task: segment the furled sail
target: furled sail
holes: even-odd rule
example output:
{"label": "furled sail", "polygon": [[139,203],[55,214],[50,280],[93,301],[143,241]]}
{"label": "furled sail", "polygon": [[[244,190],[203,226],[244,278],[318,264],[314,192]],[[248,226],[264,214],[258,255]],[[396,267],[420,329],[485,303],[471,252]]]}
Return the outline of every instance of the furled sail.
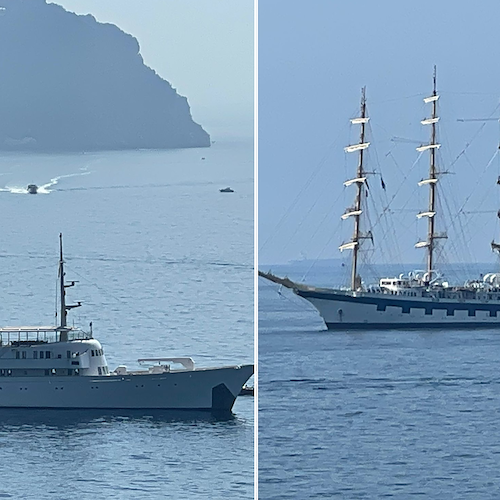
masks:
{"label": "furled sail", "polygon": [[362,143],[348,146],[344,148],[344,150],[347,154],[348,153],[354,152],[366,149],[370,144],[370,142],[365,142],[367,143]]}

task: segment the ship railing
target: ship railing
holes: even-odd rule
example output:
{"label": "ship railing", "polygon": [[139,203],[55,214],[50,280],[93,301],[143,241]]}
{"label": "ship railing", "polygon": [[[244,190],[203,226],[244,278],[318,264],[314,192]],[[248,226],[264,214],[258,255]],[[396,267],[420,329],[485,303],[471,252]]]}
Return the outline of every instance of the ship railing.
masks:
{"label": "ship railing", "polygon": [[64,329],[56,327],[6,327],[0,329],[0,345],[20,345],[30,343],[54,343],[63,340],[73,341],[74,340],[86,340],[92,338],[90,334],[82,330],[70,328]]}

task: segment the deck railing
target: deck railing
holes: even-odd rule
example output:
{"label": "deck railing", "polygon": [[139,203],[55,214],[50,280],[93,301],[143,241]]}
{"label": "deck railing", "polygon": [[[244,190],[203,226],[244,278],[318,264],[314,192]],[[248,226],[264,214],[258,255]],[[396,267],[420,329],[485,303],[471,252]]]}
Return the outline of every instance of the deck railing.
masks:
{"label": "deck railing", "polygon": [[19,345],[29,343],[52,343],[61,341],[61,334],[63,334],[68,341],[79,340],[86,340],[92,338],[91,334],[82,330],[73,329],[65,330],[54,328],[19,327],[21,328],[0,328],[0,345]]}

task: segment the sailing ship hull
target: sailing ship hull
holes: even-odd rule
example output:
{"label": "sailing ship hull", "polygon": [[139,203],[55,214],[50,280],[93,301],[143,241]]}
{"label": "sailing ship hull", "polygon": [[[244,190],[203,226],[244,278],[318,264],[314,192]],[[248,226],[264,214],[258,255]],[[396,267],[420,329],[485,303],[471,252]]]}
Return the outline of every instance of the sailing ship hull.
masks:
{"label": "sailing ship hull", "polygon": [[0,377],[0,408],[106,409],[123,409],[204,410],[218,412],[230,411],[243,386],[253,373],[253,365],[243,365],[230,367],[201,369],[154,374],[134,374],[99,376]]}
{"label": "sailing ship hull", "polygon": [[323,319],[328,329],[336,330],[355,329],[369,329],[392,328],[396,329],[423,328],[459,328],[500,327],[500,300],[465,300],[427,297],[420,297],[411,299],[387,294],[360,292],[356,293],[332,290],[314,290],[294,289],[295,293],[307,300],[316,308]]}

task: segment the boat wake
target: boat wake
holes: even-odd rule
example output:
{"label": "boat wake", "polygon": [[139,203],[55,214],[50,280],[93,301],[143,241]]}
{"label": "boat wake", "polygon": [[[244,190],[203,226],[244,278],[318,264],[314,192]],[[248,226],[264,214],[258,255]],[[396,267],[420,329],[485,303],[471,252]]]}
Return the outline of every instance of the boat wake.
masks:
{"label": "boat wake", "polygon": [[[48,194],[54,191],[53,186],[57,185],[61,179],[64,179],[73,177],[77,177],[90,174],[92,172],[87,170],[87,167],[82,167],[80,172],[69,174],[62,175],[49,179],[51,180],[47,183],[38,186],[37,194]],[[27,190],[26,186],[12,186],[6,185],[4,188],[0,188],[0,192],[8,192],[14,194],[29,194]]]}

